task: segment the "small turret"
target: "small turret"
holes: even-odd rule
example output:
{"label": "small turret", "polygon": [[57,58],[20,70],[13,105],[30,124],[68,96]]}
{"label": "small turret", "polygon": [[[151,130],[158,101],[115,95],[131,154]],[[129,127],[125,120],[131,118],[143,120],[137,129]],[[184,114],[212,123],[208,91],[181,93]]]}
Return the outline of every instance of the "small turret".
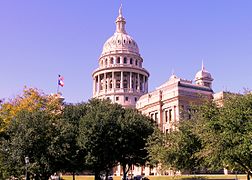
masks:
{"label": "small turret", "polygon": [[195,82],[197,85],[204,86],[211,88],[212,88],[212,82],[214,79],[212,78],[210,73],[206,70],[204,66],[204,65],[202,60],[202,66],[201,70],[197,72],[195,78]]}

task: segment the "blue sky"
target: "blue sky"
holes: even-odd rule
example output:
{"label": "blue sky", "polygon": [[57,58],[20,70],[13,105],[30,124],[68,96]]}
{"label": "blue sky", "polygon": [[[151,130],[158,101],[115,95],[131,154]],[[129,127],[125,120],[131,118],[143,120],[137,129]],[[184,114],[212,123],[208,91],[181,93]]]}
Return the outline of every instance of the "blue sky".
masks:
{"label": "blue sky", "polygon": [[[65,85],[61,90],[67,102],[76,102],[87,101],[92,95],[92,81],[91,74],[98,66],[98,60],[104,43],[115,31],[115,21],[121,1],[111,0],[37,0],[7,1],[1,0],[0,6],[0,98],[11,98],[20,93],[25,85],[29,87],[35,87],[49,94],[57,91],[57,75],[62,74],[65,79]],[[150,73],[149,90],[153,90],[170,78],[173,68],[176,75],[185,79],[192,80],[197,72],[201,67],[201,62],[203,58],[206,69],[214,76],[213,87],[215,92],[226,90],[236,92],[243,92],[244,88],[252,89],[252,20],[252,1],[222,0],[133,0],[123,0],[123,14],[127,21],[126,28],[127,32],[135,39],[139,46],[141,55],[144,59],[144,66]]]}

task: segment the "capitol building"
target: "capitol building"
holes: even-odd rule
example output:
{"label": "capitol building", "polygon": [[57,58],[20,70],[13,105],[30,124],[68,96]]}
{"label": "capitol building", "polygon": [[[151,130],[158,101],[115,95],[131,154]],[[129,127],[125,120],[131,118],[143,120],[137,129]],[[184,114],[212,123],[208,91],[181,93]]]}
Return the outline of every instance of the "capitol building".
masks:
{"label": "capitol building", "polygon": [[[127,108],[136,108],[144,114],[154,119],[157,123],[159,127],[164,133],[168,133],[175,128],[173,124],[179,122],[181,113],[183,111],[190,111],[190,105],[195,104],[201,104],[206,99],[212,99],[219,102],[223,97],[223,92],[214,94],[212,87],[213,79],[210,73],[205,68],[203,64],[200,70],[196,72],[194,81],[184,79],[172,74],[164,84],[162,84],[154,90],[150,92],[148,90],[148,81],[150,74],[144,67],[144,60],[141,56],[137,43],[127,32],[125,27],[126,21],[122,12],[122,7],[120,7],[118,16],[115,21],[116,25],[115,33],[104,43],[103,49],[98,61],[100,66],[92,73],[93,83],[93,98],[104,98],[109,99],[114,103],[118,103]],[[134,169],[134,174],[159,175],[158,168],[153,169],[138,167]],[[120,167],[118,167],[114,175],[120,175],[122,173]]]}

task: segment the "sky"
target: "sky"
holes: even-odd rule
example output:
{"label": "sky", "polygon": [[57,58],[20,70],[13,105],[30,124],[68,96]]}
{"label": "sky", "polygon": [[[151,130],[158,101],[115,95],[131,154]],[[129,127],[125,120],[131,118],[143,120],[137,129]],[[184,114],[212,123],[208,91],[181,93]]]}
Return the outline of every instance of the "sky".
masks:
{"label": "sky", "polygon": [[132,36],[137,43],[144,61],[142,66],[150,72],[149,85],[149,92],[153,90],[169,79],[173,71],[179,77],[189,80],[193,80],[196,74],[201,68],[201,64],[203,59],[206,70],[210,72],[213,78],[213,91],[218,92],[222,90],[242,93],[246,89],[252,89],[252,0],[246,0],[147,0],[53,0],[11,0],[1,0],[0,5],[0,99],[10,99],[21,93],[24,86],[37,88],[47,94],[57,92],[57,82],[58,74],[64,76],[65,87],[60,88],[66,102],[73,103],[85,101],[92,97],[92,73],[98,66],[98,60],[105,42],[115,31],[115,22],[121,2],[123,6],[123,15],[126,20],[126,29],[128,34]]}

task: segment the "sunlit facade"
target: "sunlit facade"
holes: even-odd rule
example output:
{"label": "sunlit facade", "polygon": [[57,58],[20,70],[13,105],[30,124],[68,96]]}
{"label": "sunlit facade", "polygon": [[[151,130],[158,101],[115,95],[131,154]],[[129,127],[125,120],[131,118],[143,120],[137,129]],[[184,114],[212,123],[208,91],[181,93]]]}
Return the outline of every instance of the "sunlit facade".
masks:
{"label": "sunlit facade", "polygon": [[[153,118],[157,123],[159,127],[164,133],[168,133],[176,128],[175,125],[181,118],[181,111],[190,111],[190,105],[203,103],[202,102],[207,99],[213,99],[212,83],[213,79],[210,73],[207,71],[202,62],[202,68],[196,73],[194,81],[187,80],[180,78],[173,74],[165,83],[155,89],[154,91],[148,92],[148,86],[149,72],[143,68],[143,59],[140,54],[138,46],[136,42],[131,36],[127,34],[125,27],[126,21],[122,14],[122,7],[120,7],[118,16],[115,21],[116,25],[116,32],[105,42],[99,61],[99,67],[92,73],[93,83],[93,98],[109,99],[114,103],[118,103],[127,108],[136,108],[143,113]],[[132,166],[132,167],[128,174],[139,175],[151,175],[172,174],[172,171],[161,172],[159,167],[151,168],[149,166],[143,167]],[[120,165],[114,168],[114,175],[121,176],[122,172]]]}

